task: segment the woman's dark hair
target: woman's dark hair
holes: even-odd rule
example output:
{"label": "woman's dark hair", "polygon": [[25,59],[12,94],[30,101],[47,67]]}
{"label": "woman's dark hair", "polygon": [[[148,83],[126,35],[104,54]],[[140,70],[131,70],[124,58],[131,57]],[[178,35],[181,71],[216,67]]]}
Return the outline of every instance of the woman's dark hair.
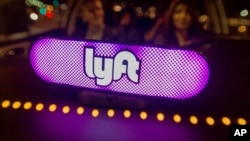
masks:
{"label": "woman's dark hair", "polygon": [[174,35],[175,27],[173,23],[173,15],[177,6],[181,4],[184,4],[188,9],[188,13],[189,11],[192,20],[191,23],[190,28],[189,26],[188,37],[189,37],[197,33],[199,29],[198,19],[197,18],[195,9],[190,2],[191,1],[183,0],[174,0],[170,5],[168,10],[168,14],[166,18],[166,22],[162,31],[164,32],[165,38],[174,38],[173,35]]}

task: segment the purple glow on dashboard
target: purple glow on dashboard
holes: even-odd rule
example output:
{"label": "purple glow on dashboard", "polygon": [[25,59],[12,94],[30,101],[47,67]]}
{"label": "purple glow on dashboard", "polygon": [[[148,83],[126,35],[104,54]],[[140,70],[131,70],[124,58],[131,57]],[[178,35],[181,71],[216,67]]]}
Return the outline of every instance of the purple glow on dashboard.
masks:
{"label": "purple glow on dashboard", "polygon": [[[209,78],[209,72],[208,65],[204,58],[199,54],[192,51],[174,50],[152,47],[129,45],[96,42],[90,41],[77,41],[46,38],[39,40],[33,44],[30,53],[30,60],[33,68],[39,77],[49,82],[70,85],[101,90],[142,95],[167,97],[172,98],[183,99],[192,97],[200,93],[207,83]],[[96,85],[96,80],[88,77],[85,72],[85,68],[84,51],[86,47],[94,47],[94,56],[99,56],[113,58],[119,51],[128,50],[133,53],[140,62],[139,83],[134,83],[130,81],[127,75],[123,75],[120,80],[113,81],[109,86],[100,86]]]}

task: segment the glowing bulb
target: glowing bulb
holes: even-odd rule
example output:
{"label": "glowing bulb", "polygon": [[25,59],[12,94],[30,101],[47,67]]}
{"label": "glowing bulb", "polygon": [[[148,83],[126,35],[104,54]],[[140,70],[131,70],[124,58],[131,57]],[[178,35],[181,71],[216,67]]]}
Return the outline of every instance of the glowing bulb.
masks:
{"label": "glowing bulb", "polygon": [[25,110],[29,110],[32,106],[32,103],[30,102],[25,102],[23,106],[23,107]]}
{"label": "glowing bulb", "polygon": [[239,26],[238,28],[238,32],[242,32],[241,33],[246,31],[246,26]]}
{"label": "glowing bulb", "polygon": [[248,15],[248,10],[245,9],[241,11],[240,14],[243,18],[244,17]]}
{"label": "glowing bulb", "polygon": [[199,17],[199,22],[203,23],[207,21],[208,20],[208,16],[207,15],[203,15]]}
{"label": "glowing bulb", "polygon": [[68,114],[70,111],[70,107],[69,106],[65,106],[62,108],[62,112],[65,114]]}
{"label": "glowing bulb", "polygon": [[206,118],[206,120],[207,124],[211,126],[215,124],[215,122],[213,118],[209,116],[209,117]]}
{"label": "glowing bulb", "polygon": [[120,12],[122,9],[123,8],[119,5],[114,5],[113,7],[113,11],[118,12]]}
{"label": "glowing bulb", "polygon": [[231,124],[231,120],[227,117],[222,117],[222,119],[221,120],[224,125],[229,126]]}
{"label": "glowing bulb", "polygon": [[59,1],[57,0],[53,0],[53,2],[52,2],[55,7],[58,7],[59,5]]}
{"label": "glowing bulb", "polygon": [[35,108],[37,111],[42,111],[44,107],[45,106],[41,103],[38,103]]}
{"label": "glowing bulb", "polygon": [[204,30],[208,30],[209,28],[208,24],[204,24],[203,27]]}
{"label": "glowing bulb", "polygon": [[47,18],[53,18],[54,17],[54,13],[49,11],[47,11],[45,15],[46,15]]}
{"label": "glowing bulb", "polygon": [[152,19],[153,19],[157,16],[156,15],[154,12],[150,12],[149,14],[149,18]]}
{"label": "glowing bulb", "polygon": [[84,112],[84,108],[82,107],[78,107],[77,109],[77,113],[78,115],[82,115]]}
{"label": "glowing bulb", "polygon": [[144,111],[143,110],[140,114],[140,118],[143,120],[147,119],[147,113]]}
{"label": "glowing bulb", "polygon": [[239,125],[246,125],[247,123],[247,121],[243,118],[238,118],[237,121]]}
{"label": "glowing bulb", "polygon": [[125,110],[124,113],[123,113],[125,118],[129,118],[131,116],[131,112],[129,110]]}
{"label": "glowing bulb", "polygon": [[38,15],[36,13],[32,12],[31,14],[30,12],[30,19],[34,21],[38,20]]}
{"label": "glowing bulb", "polygon": [[113,117],[115,115],[115,111],[113,109],[109,109],[107,112],[108,117]]}
{"label": "glowing bulb", "polygon": [[57,107],[56,104],[51,104],[49,107],[49,111],[52,112],[56,111]]}
{"label": "glowing bulb", "polygon": [[198,123],[198,118],[195,116],[190,116],[189,121],[190,119],[190,123],[195,125],[196,124]]}
{"label": "glowing bulb", "polygon": [[39,12],[41,15],[45,15],[46,13],[46,9],[45,8],[41,8],[40,7]]}
{"label": "glowing bulb", "polygon": [[92,116],[94,117],[98,117],[99,116],[99,112],[98,109],[94,109],[93,111],[92,109]]}
{"label": "glowing bulb", "polygon": [[173,119],[176,123],[180,123],[181,121],[181,116],[179,114],[175,114],[173,117]]}
{"label": "glowing bulb", "polygon": [[21,104],[21,102],[19,101],[15,101],[12,105],[13,110],[14,109],[16,109],[20,108]]}
{"label": "glowing bulb", "polygon": [[52,12],[54,9],[55,8],[51,5],[47,5],[46,10],[47,11]]}
{"label": "glowing bulb", "polygon": [[8,108],[10,105],[10,101],[8,100],[6,100],[2,102],[2,107],[4,108]]}
{"label": "glowing bulb", "polygon": [[163,121],[164,119],[165,118],[163,113],[158,113],[157,116],[157,120],[159,121]]}

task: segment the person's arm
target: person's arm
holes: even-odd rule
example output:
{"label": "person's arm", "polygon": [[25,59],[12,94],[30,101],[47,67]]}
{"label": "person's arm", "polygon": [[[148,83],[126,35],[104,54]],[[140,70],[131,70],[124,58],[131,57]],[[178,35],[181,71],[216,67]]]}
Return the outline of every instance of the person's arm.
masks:
{"label": "person's arm", "polygon": [[163,22],[163,19],[161,18],[160,17],[150,30],[145,33],[144,37],[144,41],[147,42],[151,41],[154,37],[160,26]]}

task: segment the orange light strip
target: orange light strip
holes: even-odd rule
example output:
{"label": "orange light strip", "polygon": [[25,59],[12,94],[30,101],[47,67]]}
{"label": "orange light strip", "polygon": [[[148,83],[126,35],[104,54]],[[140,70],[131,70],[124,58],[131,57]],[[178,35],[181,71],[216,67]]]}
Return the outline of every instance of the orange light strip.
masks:
{"label": "orange light strip", "polygon": [[[38,112],[42,112],[45,108],[44,104],[40,102],[35,104],[29,101],[23,102],[17,100],[12,102],[9,100],[3,100],[5,101],[1,101],[1,108],[4,109],[11,108],[15,110],[22,109],[26,110],[30,110],[33,108]],[[220,120],[216,120],[211,116],[207,116],[203,121],[209,126],[213,126],[218,123],[214,122],[217,121],[221,121],[221,122],[224,126],[228,126],[232,124],[232,119],[226,116],[221,117]],[[201,120],[196,116],[195,115],[191,115],[190,117],[189,115],[189,120],[190,124],[195,125],[199,124],[202,120]],[[157,121],[162,122],[166,120],[166,116],[163,112],[158,112],[155,117]],[[182,120],[182,116],[179,114],[174,114],[172,117],[174,122],[176,123],[180,123],[184,120]],[[67,105],[66,105],[62,107],[61,112],[64,114],[69,114],[73,108]],[[235,124],[241,125],[245,125],[248,123],[246,119],[242,117],[238,117]],[[107,109],[106,113],[107,117],[111,118],[115,117],[116,113],[114,109]],[[96,108],[91,110],[91,115],[93,118],[97,118],[100,114],[100,110]],[[146,120],[149,116],[147,112],[142,110],[139,114],[139,118],[142,120]],[[85,110],[83,106],[77,106],[75,113],[79,115],[83,115],[85,111]],[[123,111],[123,117],[127,119],[131,117],[133,112],[127,109]],[[58,107],[55,103],[48,105],[48,110],[51,112],[55,112],[58,108]]]}

